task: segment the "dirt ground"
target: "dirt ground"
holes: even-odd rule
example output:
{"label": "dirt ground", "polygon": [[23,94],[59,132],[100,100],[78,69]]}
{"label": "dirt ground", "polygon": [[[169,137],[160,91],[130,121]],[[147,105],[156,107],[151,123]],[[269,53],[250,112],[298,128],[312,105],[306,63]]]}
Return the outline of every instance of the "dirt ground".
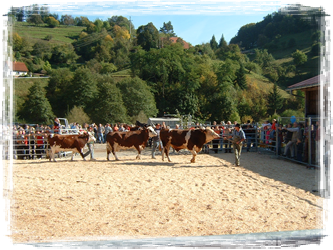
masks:
{"label": "dirt ground", "polygon": [[107,161],[105,145],[96,144],[95,149],[95,157],[97,161],[83,161],[79,154],[71,162],[70,157],[58,158],[56,163],[45,160],[15,160],[12,167],[14,191],[4,190],[10,200],[11,236],[14,243],[75,240],[126,239],[137,238],[216,235],[314,229],[322,228],[323,199],[314,190],[318,189],[318,171],[308,169],[303,165],[276,158],[268,154],[259,154],[255,152],[242,152],[240,167],[234,166],[234,153],[223,153],[198,154],[195,163],[190,163],[191,155],[185,151],[170,154],[172,162],[162,161],[160,153],[156,155],[156,159],[151,159],[151,148],[145,149],[141,160],[135,160],[136,152],[132,150],[122,151],[118,154],[121,161],[117,161],[110,155],[111,161]]}

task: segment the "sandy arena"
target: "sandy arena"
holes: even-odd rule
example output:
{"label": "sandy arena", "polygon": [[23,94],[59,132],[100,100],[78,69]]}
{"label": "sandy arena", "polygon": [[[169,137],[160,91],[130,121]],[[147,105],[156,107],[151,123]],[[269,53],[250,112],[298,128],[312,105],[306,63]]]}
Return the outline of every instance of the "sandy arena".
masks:
{"label": "sandy arena", "polygon": [[111,153],[109,162],[106,158],[105,145],[95,144],[96,161],[83,161],[80,155],[75,156],[74,161],[70,161],[70,157],[57,158],[58,162],[50,162],[46,160],[14,160],[13,171],[13,179],[14,189],[12,193],[5,191],[11,200],[10,209],[12,239],[14,243],[74,240],[126,239],[160,237],[219,235],[313,229],[322,228],[323,199],[314,190],[318,190],[318,171],[308,169],[303,165],[276,158],[268,154],[259,154],[255,152],[242,152],[241,167],[234,166],[234,153],[222,153],[199,154],[196,159],[196,163],[190,163],[191,155],[185,151],[170,154],[172,162],[162,161],[160,153],[152,160],[150,147],[144,150],[141,160],[135,160],[136,152],[132,150],[118,152],[121,161],[115,161]]}

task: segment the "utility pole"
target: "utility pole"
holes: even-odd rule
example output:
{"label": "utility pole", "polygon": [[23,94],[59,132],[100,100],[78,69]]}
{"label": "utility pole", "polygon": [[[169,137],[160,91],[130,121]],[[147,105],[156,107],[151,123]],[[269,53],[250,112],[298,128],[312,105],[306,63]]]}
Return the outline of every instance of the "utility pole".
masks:
{"label": "utility pole", "polygon": [[130,43],[131,41],[131,16],[129,20],[130,22]]}

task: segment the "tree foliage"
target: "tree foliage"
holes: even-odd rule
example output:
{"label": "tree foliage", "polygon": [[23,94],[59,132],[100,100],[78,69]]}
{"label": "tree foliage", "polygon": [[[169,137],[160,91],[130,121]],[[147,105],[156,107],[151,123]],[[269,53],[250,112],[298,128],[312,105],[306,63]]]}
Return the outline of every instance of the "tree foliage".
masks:
{"label": "tree foliage", "polygon": [[123,98],[120,90],[112,79],[106,76],[97,78],[97,90],[98,90],[97,94],[87,109],[88,113],[94,122],[103,124],[107,123],[124,122],[129,122],[129,120]]}
{"label": "tree foliage", "polygon": [[148,51],[152,48],[157,48],[159,43],[159,33],[155,26],[151,22],[146,25],[144,25],[140,26],[137,30],[137,44],[141,46],[144,50]]}
{"label": "tree foliage", "polygon": [[24,102],[22,110],[18,113],[19,117],[29,123],[50,124],[53,120],[54,115],[52,111],[52,108],[46,96],[45,90],[41,86],[38,82],[35,82],[29,89],[29,93],[27,97],[27,100]]}
{"label": "tree foliage", "polygon": [[148,117],[155,117],[158,111],[156,107],[154,96],[151,92],[149,87],[146,82],[137,77],[133,78],[126,78],[119,82],[117,85],[124,99],[132,101],[124,102],[124,104],[127,110],[127,113],[130,118],[133,123],[141,111]]}
{"label": "tree foliage", "polygon": [[304,52],[297,50],[293,53],[292,54],[292,58],[293,56],[295,66],[298,67],[302,65],[307,62],[307,56]]}
{"label": "tree foliage", "polygon": [[267,97],[267,101],[268,107],[267,111],[269,115],[273,115],[273,114],[277,113],[278,110],[282,108],[283,104],[283,100],[284,101],[281,95],[277,86],[277,84],[274,84],[272,89],[269,93]]}

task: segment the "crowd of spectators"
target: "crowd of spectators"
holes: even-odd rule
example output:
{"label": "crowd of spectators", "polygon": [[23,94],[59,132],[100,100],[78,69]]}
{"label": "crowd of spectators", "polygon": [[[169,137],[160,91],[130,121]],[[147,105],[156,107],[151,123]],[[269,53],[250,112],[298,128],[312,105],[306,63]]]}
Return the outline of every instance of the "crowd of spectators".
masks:
{"label": "crowd of spectators", "polygon": [[[318,121],[308,126],[307,122],[296,122],[283,125],[278,123],[274,118],[272,122],[268,121],[260,125],[249,121],[241,126],[246,136],[245,147],[247,151],[257,151],[258,147],[273,151],[282,156],[303,162],[309,162],[309,157],[312,164],[316,164],[318,161],[317,152],[319,140],[319,133],[320,127]],[[91,128],[96,138],[96,143],[103,144],[106,142],[106,136],[109,132],[118,131],[129,131],[133,125],[123,123],[89,124],[85,123],[81,125],[76,122],[69,124],[69,128],[63,128],[60,124],[57,127],[56,120],[53,126],[47,125],[35,124],[13,125],[14,151],[16,158],[29,159],[36,158],[40,158],[45,155],[46,141],[47,134],[54,133],[59,133],[60,129],[64,129],[62,133],[81,133]],[[226,121],[228,122],[221,121],[218,125],[215,120],[212,125],[204,125],[197,123],[189,128],[192,129],[210,126],[214,131],[220,135],[220,139],[213,140],[211,150],[216,153],[223,151],[231,154],[233,149],[231,141],[224,138],[230,136],[237,122]],[[160,127],[167,127],[164,122]],[[202,150],[206,150],[210,151],[208,146]],[[178,123],[176,128],[182,128]],[[151,140],[148,145],[151,146],[152,142]]]}

